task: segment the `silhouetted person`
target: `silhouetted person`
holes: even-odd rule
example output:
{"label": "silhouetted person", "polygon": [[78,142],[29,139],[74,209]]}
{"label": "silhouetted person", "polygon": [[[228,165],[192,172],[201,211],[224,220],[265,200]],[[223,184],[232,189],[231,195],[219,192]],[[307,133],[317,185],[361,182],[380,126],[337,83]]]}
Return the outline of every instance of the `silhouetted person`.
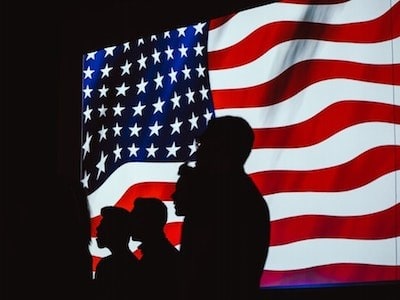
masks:
{"label": "silhouetted person", "polygon": [[167,219],[168,213],[167,208],[163,201],[157,198],[144,198],[140,197],[135,199],[133,208],[131,212],[131,228],[132,240],[141,241],[139,248],[142,254],[139,261],[142,284],[140,299],[153,300],[159,299],[168,300],[177,299],[178,288],[179,282],[177,277],[180,257],[179,251],[167,238],[164,229]]}
{"label": "silhouetted person", "polygon": [[94,283],[95,291],[94,290],[95,299],[113,299],[118,300],[133,299],[132,294],[135,286],[140,285],[138,282],[138,258],[132,252],[129,247],[130,235],[130,212],[122,207],[106,206],[101,209],[101,214],[102,218],[97,228],[97,243],[99,248],[108,248],[111,254],[102,258],[97,265],[95,275]]}
{"label": "silhouetted person", "polygon": [[182,299],[189,300],[211,299],[216,300],[229,300],[234,299],[251,300],[260,298],[260,281],[268,253],[270,236],[270,219],[268,207],[262,195],[244,169],[244,164],[250,154],[254,138],[254,134],[248,123],[242,118],[228,116],[212,119],[209,123],[204,133],[198,140],[199,144],[196,154],[196,163],[194,169],[185,164],[180,167],[179,177],[173,197],[177,215],[184,216],[180,250],[183,261],[181,278],[184,284]]}

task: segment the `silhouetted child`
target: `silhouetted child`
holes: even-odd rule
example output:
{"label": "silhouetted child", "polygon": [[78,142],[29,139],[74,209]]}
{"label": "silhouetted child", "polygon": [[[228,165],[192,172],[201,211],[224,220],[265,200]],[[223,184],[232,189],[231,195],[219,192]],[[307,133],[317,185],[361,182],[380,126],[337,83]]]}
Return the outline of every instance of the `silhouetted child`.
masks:
{"label": "silhouetted child", "polygon": [[196,163],[194,169],[185,164],[180,167],[176,189],[172,196],[175,204],[176,215],[184,216],[181,240],[182,270],[183,300],[229,300],[234,299],[251,300],[260,298],[260,281],[268,253],[270,236],[270,217],[267,203],[252,180],[244,170],[244,164],[251,152],[254,136],[252,129],[244,119],[229,116],[211,119],[204,133],[198,140],[199,144],[196,154]]}
{"label": "silhouetted child", "polygon": [[163,201],[157,198],[136,198],[131,213],[131,228],[132,240],[141,241],[139,247],[142,255],[139,262],[142,285],[140,299],[159,299],[168,300],[177,299],[178,288],[179,282],[177,276],[179,265],[179,251],[167,238],[164,231],[164,228],[167,221],[167,208]]}
{"label": "silhouetted child", "polygon": [[95,292],[95,299],[113,299],[117,300],[134,299],[132,297],[135,285],[140,286],[138,282],[139,278],[138,262],[138,258],[134,255],[129,247],[130,235],[130,212],[122,207],[106,206],[101,209],[101,214],[102,218],[97,228],[97,243],[99,248],[108,248],[111,254],[102,258],[97,265],[96,269],[94,282]]}

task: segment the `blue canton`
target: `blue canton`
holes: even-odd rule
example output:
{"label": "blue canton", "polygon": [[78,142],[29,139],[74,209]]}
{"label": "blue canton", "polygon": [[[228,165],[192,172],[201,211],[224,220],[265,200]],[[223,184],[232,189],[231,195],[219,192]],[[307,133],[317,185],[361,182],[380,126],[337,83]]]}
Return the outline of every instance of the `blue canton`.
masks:
{"label": "blue canton", "polygon": [[128,162],[181,162],[192,159],[196,148],[196,137],[202,133],[210,119],[214,117],[214,109],[211,97],[207,67],[207,23],[200,24],[180,28],[155,35],[88,53],[83,56],[82,107],[82,156],[83,182],[89,193],[97,188],[108,176],[122,165]]}

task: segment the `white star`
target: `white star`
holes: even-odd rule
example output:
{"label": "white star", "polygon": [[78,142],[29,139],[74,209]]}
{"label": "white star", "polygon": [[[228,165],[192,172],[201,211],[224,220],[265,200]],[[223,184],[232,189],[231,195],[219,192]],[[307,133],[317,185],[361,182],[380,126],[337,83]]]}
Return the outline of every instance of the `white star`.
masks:
{"label": "white star", "polygon": [[106,111],[109,109],[103,106],[105,105],[103,104],[102,103],[101,107],[98,108],[99,113],[99,117],[103,116],[106,117]]}
{"label": "white star", "polygon": [[152,55],[152,56],[154,60],[153,64],[154,63],[155,65],[158,61],[158,63],[162,62],[160,60],[160,56],[161,52],[158,52],[154,47],[154,51]]}
{"label": "white star", "polygon": [[92,76],[92,75],[95,71],[90,68],[90,66],[88,66],[86,70],[83,71],[85,75],[84,74],[84,79],[86,78],[90,78],[91,80]]}
{"label": "white star", "polygon": [[166,31],[165,30],[164,35],[165,40],[166,38],[170,38],[170,31]]}
{"label": "white star", "polygon": [[161,113],[163,112],[162,109],[163,104],[164,106],[165,101],[162,101],[160,97],[159,96],[157,102],[152,104],[154,107],[155,108],[153,113],[154,115],[157,111]]}
{"label": "white star", "polygon": [[114,162],[115,162],[119,159],[121,159],[121,154],[122,148],[120,148],[119,144],[116,144],[116,148],[113,150],[114,156],[115,154]]}
{"label": "white star", "polygon": [[122,116],[122,111],[126,108],[122,106],[121,106],[119,102],[118,102],[117,106],[114,106],[113,108],[114,112],[114,116],[118,115],[121,116]]}
{"label": "white star", "polygon": [[123,82],[121,86],[117,87],[116,86],[117,91],[117,95],[115,96],[121,95],[126,96],[126,92],[130,87],[125,85],[125,82]]}
{"label": "white star", "polygon": [[110,46],[112,47],[107,47],[104,49],[106,52],[104,57],[107,57],[108,55],[113,56],[113,51],[115,50],[116,46]]}
{"label": "white star", "polygon": [[153,126],[149,126],[149,128],[151,131],[149,136],[151,136],[155,134],[155,135],[159,136],[159,130],[163,127],[162,125],[158,125],[158,121],[156,121]]}
{"label": "white star", "polygon": [[150,40],[153,41],[157,41],[157,37],[154,33],[152,36],[151,34]]}
{"label": "white star", "polygon": [[160,148],[154,147],[154,146],[153,142],[150,147],[151,148],[146,148],[146,149],[148,152],[147,158],[148,157],[152,156],[155,157],[155,152]]}
{"label": "white star", "polygon": [[134,116],[138,114],[138,115],[142,116],[142,112],[145,107],[145,105],[141,105],[141,101],[139,101],[139,102],[136,106],[132,107],[134,110],[135,111],[133,115]]}
{"label": "white star", "polygon": [[124,48],[123,52],[125,53],[126,51],[130,50],[130,43],[128,42],[126,42],[123,44]]}
{"label": "white star", "polygon": [[91,92],[94,90],[92,89],[87,85],[86,86],[84,90],[83,89],[84,94],[84,98],[91,98]]}
{"label": "white star", "polygon": [[198,24],[194,26],[195,30],[195,35],[198,33],[203,34],[203,27],[204,27],[206,23],[198,23]]}
{"label": "white star", "polygon": [[124,65],[119,67],[123,70],[122,71],[121,76],[125,74],[130,74],[130,70],[129,70],[132,64],[133,63],[131,63],[127,60],[126,60]]}
{"label": "white star", "polygon": [[188,87],[188,92],[185,94],[188,99],[188,103],[189,105],[192,101],[193,103],[195,102],[194,97],[194,92],[192,92],[190,87]]}
{"label": "white star", "polygon": [[136,84],[137,88],[138,88],[137,95],[141,93],[140,92],[146,93],[145,88],[148,83],[146,80],[145,82],[143,77],[142,76],[141,81],[139,84]]}
{"label": "white star", "polygon": [[85,117],[84,123],[85,122],[86,124],[87,120],[91,120],[91,113],[93,110],[92,108],[91,110],[87,104],[86,109],[83,113]]}
{"label": "white star", "polygon": [[88,183],[90,175],[90,174],[87,173],[87,170],[84,171],[84,176],[81,180],[81,182],[84,188],[88,188],[89,187]]}
{"label": "white star", "polygon": [[203,114],[203,116],[206,120],[206,124],[208,124],[208,123],[211,119],[213,114],[210,112],[209,112],[208,108],[206,108],[206,112],[207,113]]}
{"label": "white star", "polygon": [[120,133],[123,127],[119,126],[118,121],[113,128],[114,133],[114,137],[117,136],[121,136],[121,133]]}
{"label": "white star", "polygon": [[177,29],[178,31],[178,37],[183,36],[185,36],[185,32],[187,28],[188,27],[182,27]]}
{"label": "white star", "polygon": [[114,67],[109,67],[108,64],[109,63],[107,63],[104,68],[101,69],[102,74],[101,78],[108,77],[109,77],[109,73],[113,68]]}
{"label": "white star", "polygon": [[90,133],[86,132],[86,138],[83,145],[82,146],[83,151],[84,149],[83,158],[85,158],[86,154],[89,153],[90,153],[90,144],[92,137],[93,136],[88,134]]}
{"label": "white star", "polygon": [[196,69],[196,70],[198,73],[198,78],[203,77],[205,77],[204,70],[205,72],[205,67],[203,67],[199,62],[199,65]]}
{"label": "white star", "polygon": [[98,179],[101,173],[104,172],[105,172],[105,163],[108,156],[109,155],[104,155],[103,150],[101,153],[101,157],[99,162],[96,165],[96,166],[98,170],[97,179]]}
{"label": "white star", "polygon": [[100,141],[104,140],[102,139],[107,140],[106,134],[108,130],[108,129],[104,127],[104,126],[103,124],[101,130],[98,131],[98,132],[100,136],[99,141]]}
{"label": "white star", "polygon": [[202,52],[205,47],[200,45],[200,44],[198,41],[196,47],[194,47],[195,52],[195,56],[199,56],[197,55],[203,56],[203,53]]}
{"label": "white star", "polygon": [[169,44],[167,50],[163,51],[165,52],[167,56],[167,60],[172,59],[173,59],[173,52],[174,50],[170,48],[170,46]]}
{"label": "white star", "polygon": [[143,69],[142,68],[146,69],[146,63],[147,57],[145,57],[144,58],[143,53],[141,53],[141,58],[136,61],[139,63],[139,70]]}
{"label": "white star", "polygon": [[95,51],[88,53],[86,58],[86,62],[87,61],[91,59],[95,60],[95,56],[97,52],[98,51]]}
{"label": "white star", "polygon": [[171,70],[168,74],[171,79],[170,83],[172,84],[173,82],[177,82],[177,77],[176,79],[177,74],[177,70],[176,72],[171,66]]}
{"label": "white star", "polygon": [[193,130],[194,128],[198,128],[197,121],[198,121],[198,117],[194,115],[193,111],[192,114],[192,115],[190,119],[189,120],[190,124],[191,122],[191,129],[189,130]]}
{"label": "white star", "polygon": [[104,84],[103,85],[101,89],[98,89],[98,90],[100,93],[99,98],[103,97],[107,97],[107,93],[109,89],[110,88],[106,88]]}
{"label": "white star", "polygon": [[175,97],[171,98],[171,100],[173,103],[173,109],[177,108],[175,107],[180,107],[180,105],[179,101],[181,97],[182,96],[178,96],[176,92],[174,92],[174,96]]}
{"label": "white star", "polygon": [[143,38],[139,38],[137,44],[138,46],[142,44],[144,44],[144,39]]}
{"label": "white star", "polygon": [[202,85],[202,90],[201,88],[200,92],[202,96],[202,100],[207,99],[208,99],[208,92],[209,90],[204,87],[206,86]]}
{"label": "white star", "polygon": [[195,140],[193,140],[192,144],[188,146],[190,150],[190,152],[189,156],[196,152],[197,150],[197,141]]}
{"label": "white star", "polygon": [[139,137],[139,132],[142,128],[143,127],[139,127],[136,122],[134,125],[134,127],[129,127],[129,128],[131,132],[130,136],[137,135],[135,136]]}
{"label": "white star", "polygon": [[187,52],[188,48],[183,45],[185,44],[181,44],[181,47],[177,50],[179,50],[181,54],[181,58],[183,57],[187,57]]}
{"label": "white star", "polygon": [[182,71],[184,74],[184,79],[190,78],[188,79],[192,78],[190,77],[190,73],[191,69],[188,68],[186,64],[185,63],[184,69]]}
{"label": "white star", "polygon": [[166,148],[168,151],[167,157],[171,156],[171,155],[175,157],[176,157],[176,152],[182,147],[178,147],[174,144],[176,143],[174,141],[171,147],[166,147]]}
{"label": "white star", "polygon": [[180,126],[181,126],[183,122],[178,120],[178,119],[176,116],[174,123],[169,125],[173,128],[172,129],[171,135],[175,133],[175,132],[179,134],[180,132]]}
{"label": "white star", "polygon": [[160,88],[158,87],[162,88],[163,86],[162,81],[164,77],[165,76],[160,75],[159,71],[158,73],[157,71],[157,76],[154,80],[156,84],[155,90],[156,89],[157,91],[157,88]]}
{"label": "white star", "polygon": [[138,146],[137,148],[133,142],[131,147],[128,147],[128,148],[130,152],[129,156],[135,155],[133,156],[137,157],[137,153],[139,149]]}

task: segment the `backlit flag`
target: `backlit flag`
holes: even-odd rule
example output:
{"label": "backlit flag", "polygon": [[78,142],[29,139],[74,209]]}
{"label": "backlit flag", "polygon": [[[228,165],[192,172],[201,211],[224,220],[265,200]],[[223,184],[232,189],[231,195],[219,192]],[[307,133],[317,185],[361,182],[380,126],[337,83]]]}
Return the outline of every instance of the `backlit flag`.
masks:
{"label": "backlit flag", "polygon": [[[245,166],[264,196],[271,211],[271,245],[260,287],[284,287],[400,280],[400,207],[398,193],[400,189],[400,133],[400,4],[398,0],[310,1],[288,0],[246,9],[230,15],[170,30],[87,53],[83,57],[82,78],[82,181],[88,193],[94,239],[101,209],[105,204],[131,208],[136,196],[152,196],[162,198],[168,206],[169,216],[166,231],[168,238],[179,248],[182,217],[176,217],[171,198],[180,164],[193,158],[196,147],[195,139],[214,116],[233,115],[244,117],[256,132],[254,148]],[[107,249],[99,249],[93,239],[91,246],[95,269],[98,259],[108,254]],[[132,251],[138,255],[137,244],[131,242]]]}

